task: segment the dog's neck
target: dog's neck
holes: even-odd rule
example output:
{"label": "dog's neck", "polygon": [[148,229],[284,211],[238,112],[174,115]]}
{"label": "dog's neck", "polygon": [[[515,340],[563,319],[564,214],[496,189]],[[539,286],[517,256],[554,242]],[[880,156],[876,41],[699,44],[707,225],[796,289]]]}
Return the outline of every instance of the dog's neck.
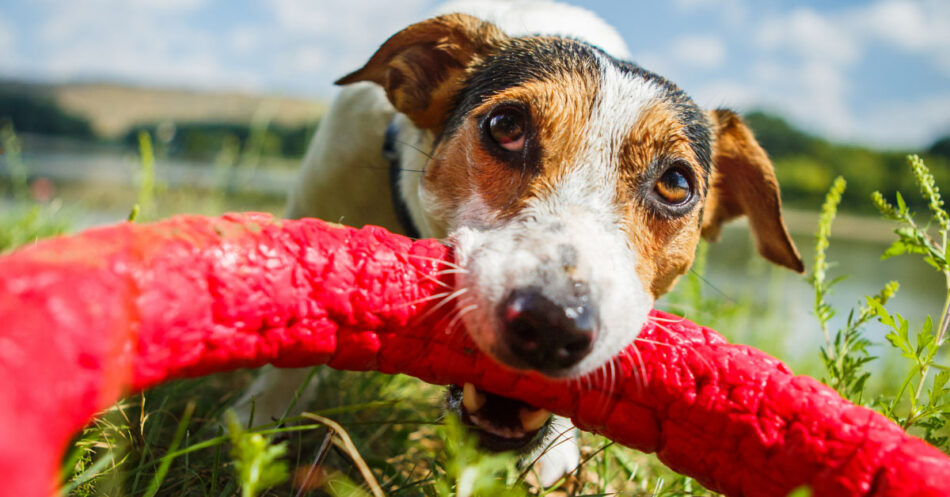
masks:
{"label": "dog's neck", "polygon": [[[391,179],[391,184],[398,187],[398,192],[393,190],[393,195],[397,197],[393,202],[400,202],[404,206],[407,222],[419,236],[427,238],[443,238],[447,236],[447,226],[437,219],[448,219],[448,212],[443,212],[442,208],[427,195],[421,183],[423,175],[434,149],[435,135],[430,131],[418,129],[404,114],[397,114],[390,125],[394,143],[395,161],[390,163],[390,167],[398,166],[398,178]],[[397,213],[402,223],[402,215]]]}
{"label": "dog's neck", "polygon": [[[404,170],[399,152],[397,140],[399,129],[395,122],[391,122],[387,128],[385,134],[382,152],[383,156],[389,163],[389,182],[394,212],[404,234],[412,238],[421,238],[421,234],[411,215],[409,206],[400,189],[400,182]],[[405,180],[410,182],[410,177]]]}

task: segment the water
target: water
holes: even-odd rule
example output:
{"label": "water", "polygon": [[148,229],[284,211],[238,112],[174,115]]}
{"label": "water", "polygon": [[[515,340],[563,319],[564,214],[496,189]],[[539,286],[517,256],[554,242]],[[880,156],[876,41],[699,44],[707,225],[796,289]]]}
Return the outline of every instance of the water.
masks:
{"label": "water", "polygon": [[[739,302],[753,302],[755,309],[767,309],[767,313],[753,314],[746,322],[752,330],[720,330],[735,340],[761,347],[792,364],[814,361],[824,338],[813,312],[814,292],[803,276],[770,264],[757,254],[748,230],[739,224],[724,230],[721,241],[711,244],[704,293],[711,296],[718,296]],[[886,306],[891,313],[898,313],[910,320],[912,330],[919,328],[928,314],[937,321],[946,295],[943,276],[916,255],[904,255],[881,261],[880,257],[889,244],[878,235],[864,240],[849,238],[832,238],[827,254],[828,261],[834,264],[828,272],[829,279],[847,275],[845,279],[836,285],[828,301],[838,312],[830,324],[831,332],[844,325],[849,310],[864,301],[865,295],[875,295],[888,281],[897,280],[900,284],[900,291]],[[813,266],[814,240],[811,235],[798,235],[792,237],[802,254],[808,271]],[[866,327],[870,339],[879,343],[884,342],[885,326],[875,322]],[[872,354],[890,353],[887,347],[873,347]]]}
{"label": "water", "polygon": [[[728,225],[720,242],[711,245],[704,292],[709,296],[752,305],[754,312],[743,319],[731,322],[730,329],[719,330],[732,340],[761,348],[794,365],[815,360],[823,337],[813,313],[814,293],[802,276],[769,264],[756,253],[747,229],[742,222]],[[941,310],[945,293],[942,276],[923,262],[919,256],[909,255],[881,261],[880,257],[893,237],[869,220],[842,217],[835,223],[834,232],[848,236],[832,239],[827,260],[838,263],[829,272],[829,278],[848,275],[836,288],[828,300],[839,313],[831,323],[832,331],[843,324],[850,309],[869,295],[876,294],[889,280],[898,280],[902,286],[897,296],[888,306],[889,310],[904,315],[917,328],[929,313],[936,321]],[[24,156],[31,175],[49,177],[60,183],[94,184],[104,188],[134,192],[139,166],[134,155],[108,150],[72,154],[69,149],[61,153],[43,148],[43,152],[28,153]],[[221,187],[221,179],[213,166],[160,161],[156,166],[157,179],[170,188],[199,185],[211,190]],[[76,229],[125,220],[131,203],[119,205],[76,199],[65,203],[64,213]],[[239,169],[230,180],[258,193],[280,198],[293,180],[294,171],[285,169]],[[814,215],[788,212],[786,216],[799,233],[809,233],[815,230]],[[814,240],[810,234],[793,236],[808,268],[812,265]],[[883,343],[885,329],[875,322],[868,328],[869,338]],[[700,323],[719,323],[710,317],[686,311],[686,316]],[[0,210],[12,210],[10,201],[0,202]],[[5,174],[4,160],[0,160],[0,176]]]}

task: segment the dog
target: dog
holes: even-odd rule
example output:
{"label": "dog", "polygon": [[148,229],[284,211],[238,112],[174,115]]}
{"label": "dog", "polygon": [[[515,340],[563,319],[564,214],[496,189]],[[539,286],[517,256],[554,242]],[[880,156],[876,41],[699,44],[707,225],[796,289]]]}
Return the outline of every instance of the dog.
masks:
{"label": "dog", "polygon": [[[343,87],[317,130],[288,200],[287,217],[318,217],[354,225],[373,224],[412,236],[442,238],[454,247],[460,271],[455,302],[463,327],[477,345],[503,367],[532,370],[556,379],[576,380],[604,369],[616,354],[636,338],[654,304],[690,267],[699,238],[715,240],[724,222],[746,215],[759,252],[772,262],[802,273],[803,264],[782,220],[779,188],[769,158],[737,114],[725,109],[705,111],[672,82],[632,62],[623,41],[612,28],[587,10],[547,1],[468,1],[447,4],[442,15],[412,25],[390,37],[363,67],[336,81]],[[540,483],[548,487],[579,464],[579,454],[570,423],[532,406],[462,385],[449,388],[448,405],[477,433],[484,448],[541,454]],[[305,372],[272,370],[262,375],[244,396],[243,406],[255,398],[259,420],[282,414]]]}

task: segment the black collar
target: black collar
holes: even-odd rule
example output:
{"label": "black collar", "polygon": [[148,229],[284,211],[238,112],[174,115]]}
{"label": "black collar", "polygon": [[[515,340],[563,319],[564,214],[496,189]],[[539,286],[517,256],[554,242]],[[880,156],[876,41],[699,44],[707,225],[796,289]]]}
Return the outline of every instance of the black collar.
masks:
{"label": "black collar", "polygon": [[385,134],[382,152],[383,157],[389,162],[389,182],[391,193],[391,198],[397,219],[405,235],[412,238],[421,238],[421,234],[416,226],[413,222],[408,207],[405,200],[402,196],[399,181],[401,174],[401,167],[398,153],[396,149],[396,141],[398,129],[393,120],[387,127]]}

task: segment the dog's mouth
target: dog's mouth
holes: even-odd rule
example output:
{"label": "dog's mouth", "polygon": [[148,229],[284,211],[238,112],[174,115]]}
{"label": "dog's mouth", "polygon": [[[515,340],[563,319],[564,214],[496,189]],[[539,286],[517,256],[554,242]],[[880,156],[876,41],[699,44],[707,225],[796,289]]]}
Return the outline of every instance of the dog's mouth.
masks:
{"label": "dog's mouth", "polygon": [[477,435],[480,446],[484,449],[498,452],[505,451],[515,451],[524,452],[529,450],[544,437],[552,416],[549,411],[532,406],[521,401],[479,390],[470,382],[461,387],[454,385],[448,386],[447,403],[450,409],[457,412],[462,422]]}

